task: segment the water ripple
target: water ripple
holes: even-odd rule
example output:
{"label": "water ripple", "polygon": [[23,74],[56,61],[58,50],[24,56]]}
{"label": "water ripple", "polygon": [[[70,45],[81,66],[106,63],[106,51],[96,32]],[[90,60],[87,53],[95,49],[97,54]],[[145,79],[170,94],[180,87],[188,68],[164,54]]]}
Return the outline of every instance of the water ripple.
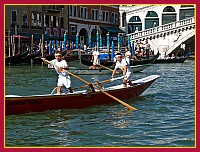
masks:
{"label": "water ripple", "polygon": [[[182,64],[153,65],[142,72],[134,74],[134,80],[152,74],[157,74],[161,77],[157,80],[138,98],[124,101],[140,110],[129,112],[121,105],[117,103],[107,105],[95,106],[85,109],[69,109],[49,111],[38,113],[31,113],[22,115],[6,117],[6,146],[71,146],[91,147],[98,146],[113,146],[117,147],[124,146],[132,147],[143,146],[166,146],[183,147],[194,146],[195,142],[194,132],[195,134],[194,121],[195,115],[194,72],[194,61],[188,61]],[[36,66],[31,67],[26,65],[22,66],[6,67],[6,94],[12,94],[25,95],[49,93],[54,87],[56,83],[55,76],[55,71],[47,70],[46,67]],[[83,84],[72,77],[73,86],[75,87]],[[94,78],[101,80],[110,78],[109,74]],[[91,81],[91,77],[83,76],[84,79]],[[115,83],[120,84],[121,80]],[[106,84],[107,86],[112,84]]]}

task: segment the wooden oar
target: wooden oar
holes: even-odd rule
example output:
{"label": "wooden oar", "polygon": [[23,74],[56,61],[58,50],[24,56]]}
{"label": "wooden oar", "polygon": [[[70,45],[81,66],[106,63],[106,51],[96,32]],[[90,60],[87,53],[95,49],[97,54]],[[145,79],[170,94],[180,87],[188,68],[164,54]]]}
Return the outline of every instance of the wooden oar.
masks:
{"label": "wooden oar", "polygon": [[[113,99],[117,101],[129,109],[129,111],[136,110],[137,110],[137,109],[131,106],[119,99],[106,92],[99,88],[95,86],[93,86],[93,87],[106,95]],[[91,85],[92,84],[88,82],[80,77],[75,75],[70,72],[65,70],[67,72],[69,72],[67,73],[75,77],[81,81],[87,84],[87,85]]]}
{"label": "wooden oar", "polygon": [[[100,66],[108,70],[113,72],[114,70],[111,69],[105,66],[101,65]],[[117,74],[120,74],[118,73],[120,72],[116,71]]]}
{"label": "wooden oar", "polygon": [[136,110],[137,110],[137,109],[133,107],[119,99],[106,92],[105,92],[101,89],[99,89],[101,92],[110,97],[117,101],[129,109],[129,111]]}
{"label": "wooden oar", "polygon": [[[116,101],[117,101],[129,109],[129,111],[136,110],[137,110],[137,109],[131,106],[119,99],[113,96],[106,92],[105,92],[101,89],[95,86],[93,87],[95,88],[104,94],[108,96]],[[87,84],[87,85],[91,85],[91,83],[87,82],[87,81],[76,75],[75,75],[72,73],[64,69],[62,70],[64,71],[78,79],[83,82]],[[46,61],[44,62],[51,63],[51,62],[47,60],[43,60]],[[58,66],[54,64],[55,67],[58,68],[60,68]]]}

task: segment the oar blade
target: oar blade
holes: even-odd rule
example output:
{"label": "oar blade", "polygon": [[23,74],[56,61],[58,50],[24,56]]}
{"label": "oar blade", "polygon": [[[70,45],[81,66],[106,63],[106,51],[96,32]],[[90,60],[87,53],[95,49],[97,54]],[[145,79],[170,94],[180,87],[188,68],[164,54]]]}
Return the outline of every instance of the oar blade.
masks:
{"label": "oar blade", "polygon": [[110,97],[117,101],[126,107],[130,110],[133,111],[134,110],[138,110],[138,109],[133,107],[119,99],[104,91],[100,89],[99,89],[101,92]]}

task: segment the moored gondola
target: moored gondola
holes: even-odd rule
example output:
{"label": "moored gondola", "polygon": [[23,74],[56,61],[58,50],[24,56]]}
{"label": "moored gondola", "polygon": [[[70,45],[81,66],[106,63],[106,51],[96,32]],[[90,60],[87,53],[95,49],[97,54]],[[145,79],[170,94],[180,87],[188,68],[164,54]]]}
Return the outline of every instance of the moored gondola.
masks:
{"label": "moored gondola", "polygon": [[22,58],[28,55],[29,51],[26,51],[26,52],[19,54],[17,54],[13,56],[9,56],[5,58],[5,64],[8,65],[13,65],[18,64],[22,62]]}
{"label": "moored gondola", "polygon": [[157,64],[160,63],[158,64],[165,63],[182,63],[188,58],[186,57],[178,57],[180,58],[168,59],[157,59],[152,63]]}
{"label": "moored gondola", "polygon": [[41,51],[39,50],[35,52],[29,54],[24,57],[22,57],[22,61],[20,62],[25,63],[32,63],[34,58],[38,57],[40,55]]}

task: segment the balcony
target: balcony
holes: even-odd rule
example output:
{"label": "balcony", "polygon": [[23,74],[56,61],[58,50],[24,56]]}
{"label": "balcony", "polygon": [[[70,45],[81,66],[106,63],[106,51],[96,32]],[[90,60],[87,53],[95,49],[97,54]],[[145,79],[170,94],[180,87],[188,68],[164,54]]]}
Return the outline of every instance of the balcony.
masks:
{"label": "balcony", "polygon": [[51,12],[58,13],[63,10],[64,6],[60,5],[44,5],[46,6],[42,6],[42,10],[44,11]]}

